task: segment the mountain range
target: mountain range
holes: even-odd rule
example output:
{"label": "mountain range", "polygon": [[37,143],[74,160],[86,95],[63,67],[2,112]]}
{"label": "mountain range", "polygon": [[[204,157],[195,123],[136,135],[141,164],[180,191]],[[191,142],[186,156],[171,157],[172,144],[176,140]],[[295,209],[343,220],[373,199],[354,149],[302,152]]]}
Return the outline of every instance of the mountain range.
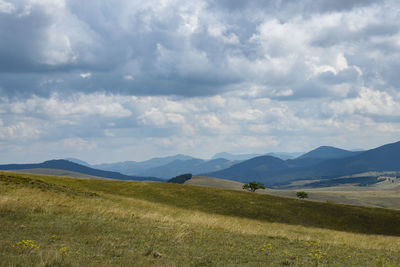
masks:
{"label": "mountain range", "polygon": [[[133,161],[129,161],[91,165],[81,160],[73,158],[65,158],[68,160],[85,166],[108,171],[119,172],[126,175],[133,176],[159,177],[163,179],[169,179],[183,173],[191,173],[195,175],[198,174],[219,171],[227,168],[242,161],[250,159],[262,155],[258,154],[233,154],[225,152],[215,154],[210,160],[201,159],[181,154],[165,157],[153,158],[149,160],[140,162]],[[287,159],[291,159],[302,154],[302,153],[273,152],[266,154],[286,160]]]}
{"label": "mountain range", "polygon": [[[350,151],[328,146],[323,146],[303,154],[296,158],[283,159],[269,155],[256,156],[247,160],[236,160],[221,158],[217,158],[209,160],[198,159],[185,155],[178,155],[161,158],[154,158],[147,161],[139,162],[130,161],[105,164],[92,165],[79,159],[70,158],[66,160],[51,160],[35,164],[14,164],[0,165],[0,170],[30,170],[35,169],[35,174],[45,169],[47,173],[51,170],[63,170],[92,176],[124,180],[139,180],[164,181],[184,173],[227,179],[246,183],[255,180],[269,186],[288,184],[295,180],[317,180],[338,178],[371,171],[379,172],[400,171],[400,141],[365,151]],[[217,155],[229,155],[227,153]],[[342,180],[335,180],[337,182]]]}
{"label": "mountain range", "polygon": [[349,151],[332,147],[322,146],[295,159],[284,160],[270,156],[260,156],[234,165],[226,169],[215,172],[203,174],[203,175],[213,177],[229,179],[242,182],[248,182],[252,180],[263,182],[267,185],[283,184],[294,180],[311,179],[327,179],[371,171],[400,171],[400,142],[397,142],[366,151]]}
{"label": "mountain range", "polygon": [[94,168],[108,171],[119,172],[126,175],[132,176],[159,177],[163,179],[169,179],[183,173],[191,173],[195,174],[205,172],[211,172],[221,170],[229,167],[239,162],[238,160],[232,160],[221,158],[206,160],[194,158],[186,155],[179,154],[162,158],[153,158],[149,160],[140,162],[130,161],[111,163],[91,165],[78,159],[68,158],[67,160]]}
{"label": "mountain range", "polygon": [[152,169],[161,166],[165,165],[177,160],[183,160],[181,161],[190,160],[194,158],[186,155],[179,154],[173,156],[153,158],[149,160],[140,162],[132,161],[126,161],[122,162],[110,163],[91,165],[93,168],[105,170],[109,171],[113,171],[122,173],[126,175],[137,175],[141,176],[143,172],[147,172]]}
{"label": "mountain range", "polygon": [[189,173],[196,175],[200,173],[208,172],[212,171],[216,171],[228,168],[236,163],[241,161],[229,160],[220,158],[209,160],[205,160],[193,158],[188,160],[176,160],[164,165],[143,171],[137,174],[139,175],[160,177],[164,179],[169,178],[176,176],[180,174]]}
{"label": "mountain range", "polygon": [[[233,154],[225,152],[215,154],[212,158],[213,159],[224,158],[224,159],[241,161],[250,159],[255,157],[262,156],[262,154]],[[264,155],[272,156],[283,159],[284,160],[289,159],[293,159],[305,153],[301,152],[295,152],[291,153],[287,152],[271,152]]]}
{"label": "mountain range", "polygon": [[73,162],[66,160],[63,159],[59,160],[52,160],[46,161],[42,163],[24,164],[14,164],[0,165],[0,170],[23,170],[42,169],[51,170],[51,169],[58,170],[62,170],[74,172],[97,177],[104,178],[123,180],[149,181],[162,181],[161,179],[152,177],[129,176],[117,172],[107,171],[92,168]]}

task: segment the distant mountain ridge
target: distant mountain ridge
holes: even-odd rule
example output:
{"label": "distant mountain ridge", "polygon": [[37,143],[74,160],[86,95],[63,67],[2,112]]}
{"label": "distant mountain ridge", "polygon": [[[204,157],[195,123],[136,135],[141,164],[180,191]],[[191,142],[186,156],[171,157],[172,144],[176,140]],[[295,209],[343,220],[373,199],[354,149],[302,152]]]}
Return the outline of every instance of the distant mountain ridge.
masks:
{"label": "distant mountain ridge", "polygon": [[[263,182],[268,186],[287,184],[292,181],[306,179],[330,179],[373,171],[377,172],[400,171],[400,141],[365,151],[350,151],[328,146],[319,147],[296,158],[290,159],[283,159],[269,155],[259,156],[243,161],[220,158],[209,160],[197,159],[183,154],[161,158],[156,158],[141,162],[128,161],[109,164],[90,165],[78,159],[70,158],[71,161],[63,160],[52,160],[35,164],[16,164],[0,165],[0,170],[45,169],[56,169],[70,171],[98,177],[125,180],[144,180],[163,181],[182,174],[187,173],[244,182],[255,180]],[[113,171],[113,169],[136,172],[128,175],[119,171]],[[112,170],[99,170],[94,166],[111,169]]]}
{"label": "distant mountain ridge", "polygon": [[263,182],[268,185],[280,184],[301,179],[323,179],[336,178],[341,176],[354,174],[371,171],[400,171],[400,141],[373,149],[360,152],[353,152],[331,147],[321,147],[295,159],[287,160],[283,160],[269,156],[263,156],[251,159],[234,165],[227,169],[216,172],[201,174],[207,176],[228,179],[243,182],[248,182],[252,180]]}
{"label": "distant mountain ridge", "polygon": [[79,159],[75,158],[65,158],[63,159],[74,163],[75,163],[88,167],[92,167],[89,163]]}
{"label": "distant mountain ridge", "polygon": [[0,165],[0,170],[16,170],[39,169],[51,169],[64,170],[71,171],[88,175],[106,178],[122,180],[130,180],[143,181],[147,180],[152,181],[162,181],[161,179],[153,177],[148,177],[130,176],[115,172],[100,170],[81,165],[70,161],[61,159],[62,160],[51,160],[40,163],[26,164],[14,164]]}
{"label": "distant mountain ridge", "polygon": [[92,165],[91,167],[103,170],[120,172],[126,175],[143,175],[141,174],[151,169],[159,167],[170,163],[176,160],[189,160],[193,159],[193,157],[181,154],[177,155],[164,157],[153,158],[145,161],[140,162],[132,161],[117,162],[113,163],[108,163]]}
{"label": "distant mountain ridge", "polygon": [[[91,165],[90,167],[103,170],[110,171],[119,172],[123,174],[128,175],[151,177],[157,177],[165,179],[169,179],[178,175],[185,173],[191,173],[195,174],[203,172],[209,172],[216,171],[227,168],[241,161],[235,160],[231,160],[219,158],[210,160],[204,160],[181,154],[160,158],[153,158],[149,160],[141,162],[129,161],[112,163]],[[78,163],[80,160],[77,160]]]}
{"label": "distant mountain ridge", "polygon": [[[181,154],[171,156],[155,158],[141,162],[131,161],[99,164],[91,165],[84,161],[74,158],[65,158],[67,160],[92,168],[121,173],[125,175],[134,176],[158,177],[164,179],[169,179],[183,173],[191,173],[195,175],[202,173],[213,172],[225,169],[244,160],[260,156],[259,154],[233,154],[225,152],[221,152],[214,155],[212,159],[208,160],[201,159]],[[291,159],[303,153],[272,152],[267,154],[283,159]]]}
{"label": "distant mountain ridge", "polygon": [[262,156],[259,154],[253,154],[255,153],[249,154],[233,154],[226,152],[221,152],[216,154],[210,159],[216,159],[221,158],[229,160],[247,160],[258,156]]}
{"label": "distant mountain ridge", "polygon": [[325,159],[330,159],[343,158],[353,156],[362,153],[357,151],[355,152],[342,149],[330,146],[321,146],[317,148],[298,157],[300,159],[308,158]]}
{"label": "distant mountain ridge", "polygon": [[298,157],[304,154],[303,152],[291,152],[293,153],[285,152],[271,152],[264,155],[269,156],[271,156],[282,159],[282,160],[293,159]]}
{"label": "distant mountain ridge", "polygon": [[211,159],[224,158],[224,159],[233,160],[238,160],[242,161],[257,157],[266,155],[268,156],[272,156],[283,159],[283,160],[296,158],[297,157],[303,154],[302,152],[291,152],[293,153],[287,152],[270,152],[266,154],[253,154],[255,153],[249,154],[233,154],[226,152],[222,152],[214,155]]}
{"label": "distant mountain ridge", "polygon": [[171,178],[178,175],[186,173],[191,173],[195,175],[201,173],[212,171],[216,171],[228,168],[233,165],[239,162],[234,160],[229,160],[221,158],[210,160],[205,160],[193,158],[189,160],[176,160],[167,164],[144,171],[138,173],[138,175],[153,176],[163,178]]}

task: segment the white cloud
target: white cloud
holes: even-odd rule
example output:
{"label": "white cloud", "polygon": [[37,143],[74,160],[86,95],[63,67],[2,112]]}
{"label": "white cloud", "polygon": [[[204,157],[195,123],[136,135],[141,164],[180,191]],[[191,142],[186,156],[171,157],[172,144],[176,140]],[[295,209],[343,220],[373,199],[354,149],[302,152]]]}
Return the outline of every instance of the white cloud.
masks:
{"label": "white cloud", "polygon": [[97,144],[95,142],[83,139],[84,138],[67,138],[60,141],[60,145],[66,149],[66,150],[73,151],[78,151],[94,150],[97,148]]}
{"label": "white cloud", "polygon": [[84,79],[87,79],[91,77],[91,73],[89,72],[87,73],[81,73],[80,76],[81,77]]}
{"label": "white cloud", "polygon": [[369,88],[361,88],[358,96],[354,98],[345,99],[341,101],[332,102],[329,106],[336,114],[355,114],[355,113],[367,115],[400,116],[400,100],[399,95],[393,96],[386,92],[382,92],[373,90]]}
{"label": "white cloud", "polygon": [[8,140],[23,140],[35,138],[39,136],[40,134],[40,130],[36,127],[25,122],[19,122],[14,124],[5,126],[7,125],[0,124],[0,139]]}
{"label": "white cloud", "polygon": [[130,81],[134,80],[134,76],[132,75],[125,75],[122,77],[126,80]]}
{"label": "white cloud", "polygon": [[138,158],[161,154],[186,153],[201,156],[223,151],[264,153],[270,150],[303,150],[324,144],[365,147],[399,138],[399,91],[400,40],[398,15],[400,7],[397,1],[351,1],[328,5],[311,1],[183,1],[179,0],[119,1],[111,3],[104,0],[95,1],[59,0],[8,1],[0,0],[1,31],[5,38],[0,44],[0,137],[10,145],[33,137],[42,145],[48,145],[56,156],[57,149],[70,152],[81,147],[89,148],[91,155],[98,158],[103,154],[124,160],[132,156]]}
{"label": "white cloud", "polygon": [[14,12],[16,8],[15,7],[12,3],[8,2],[9,1],[0,0],[0,13],[6,13],[10,14]]}
{"label": "white cloud", "polygon": [[[368,140],[367,136],[382,136],[389,138],[400,133],[400,125],[391,123],[375,121],[367,116],[378,114],[396,115],[397,97],[363,88],[353,102],[322,102],[317,100],[308,103],[296,102],[284,103],[278,100],[255,98],[246,99],[234,94],[222,94],[217,96],[185,99],[172,97],[135,97],[129,98],[117,95],[104,95],[100,94],[86,95],[79,94],[63,100],[54,94],[49,100],[35,97],[25,102],[15,102],[11,100],[6,104],[1,104],[0,108],[10,111],[3,119],[0,128],[0,134],[3,141],[9,140],[11,145],[14,141],[40,137],[43,143],[47,139],[52,140],[55,154],[78,152],[90,154],[94,157],[102,151],[106,151],[111,160],[143,159],[156,155],[167,155],[175,153],[185,153],[200,157],[207,157],[221,151],[266,153],[272,151],[283,151],[306,150],[320,145],[327,144],[353,148],[361,145]],[[134,151],[146,150],[146,153],[135,154],[129,153],[129,146]],[[321,118],[319,110],[323,110],[325,115]],[[356,138],[360,132],[366,137]],[[358,140],[353,145],[351,137]],[[301,139],[301,144],[293,142]],[[342,135],[350,138],[340,139]],[[14,124],[7,123],[14,120]],[[25,121],[32,121],[28,125]]]}
{"label": "white cloud", "polygon": [[182,124],[185,120],[183,116],[179,114],[167,112],[167,113],[164,112],[158,108],[153,107],[149,110],[144,112],[145,113],[139,116],[139,120],[144,124],[148,125],[163,126],[174,124]]}
{"label": "white cloud", "polygon": [[276,140],[274,136],[240,136],[237,141],[233,144],[233,147],[239,147],[237,148],[244,147],[250,148],[265,147],[269,147],[267,148],[272,149],[277,146],[281,143],[277,140]]}
{"label": "white cloud", "polygon": [[74,115],[74,119],[81,117],[96,115],[113,118],[121,118],[131,116],[131,111],[123,106],[127,101],[124,97],[101,94],[96,93],[88,95],[82,94],[76,94],[71,97],[66,97],[58,94],[54,94],[49,98],[44,98],[36,96],[29,99],[18,101],[7,100],[4,104],[0,103],[0,107],[1,107],[7,110],[12,114],[25,114],[33,116],[43,116],[54,118],[58,118],[62,117],[69,118]]}
{"label": "white cloud", "polygon": [[240,41],[238,37],[235,33],[231,32],[229,33],[227,28],[225,25],[219,24],[215,24],[213,25],[209,25],[207,29],[208,34],[213,37],[218,38],[222,40],[222,42],[229,44],[238,44],[241,42]]}

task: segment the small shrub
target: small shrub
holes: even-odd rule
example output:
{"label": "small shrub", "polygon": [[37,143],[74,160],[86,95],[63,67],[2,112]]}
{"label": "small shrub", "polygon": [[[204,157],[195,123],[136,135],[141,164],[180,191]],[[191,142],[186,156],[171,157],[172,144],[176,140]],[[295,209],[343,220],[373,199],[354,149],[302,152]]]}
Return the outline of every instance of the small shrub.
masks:
{"label": "small shrub", "polygon": [[191,179],[192,178],[192,174],[190,173],[186,173],[188,174],[183,174],[175,177],[167,181],[170,183],[184,184],[186,181]]}
{"label": "small shrub", "polygon": [[296,195],[299,199],[303,199],[308,198],[308,193],[307,193],[303,191],[299,192],[297,192]]}

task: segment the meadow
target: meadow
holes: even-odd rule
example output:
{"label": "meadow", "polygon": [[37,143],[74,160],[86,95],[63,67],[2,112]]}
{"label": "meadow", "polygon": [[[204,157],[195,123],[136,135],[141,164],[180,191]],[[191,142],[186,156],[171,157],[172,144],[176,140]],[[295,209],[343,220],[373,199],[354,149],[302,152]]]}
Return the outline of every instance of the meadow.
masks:
{"label": "meadow", "polygon": [[186,185],[148,182],[130,182],[90,179],[83,179],[4,172],[0,174],[0,266],[400,266],[400,212],[395,210],[363,207],[299,200],[268,195]]}
{"label": "meadow", "polygon": [[[359,186],[352,184],[316,188],[304,187],[304,183],[311,182],[314,181],[300,181],[293,183],[293,189],[272,189],[268,188],[264,190],[257,190],[256,193],[273,195],[292,198],[296,198],[296,192],[301,191],[306,191],[308,194],[308,199],[311,200],[323,202],[330,202],[353,205],[364,206],[377,207],[400,210],[400,182],[393,183],[385,181],[369,186]],[[193,178],[185,182],[185,184],[190,185],[204,186],[209,187],[243,191],[242,187],[243,183],[223,179],[201,176],[194,176]]]}

